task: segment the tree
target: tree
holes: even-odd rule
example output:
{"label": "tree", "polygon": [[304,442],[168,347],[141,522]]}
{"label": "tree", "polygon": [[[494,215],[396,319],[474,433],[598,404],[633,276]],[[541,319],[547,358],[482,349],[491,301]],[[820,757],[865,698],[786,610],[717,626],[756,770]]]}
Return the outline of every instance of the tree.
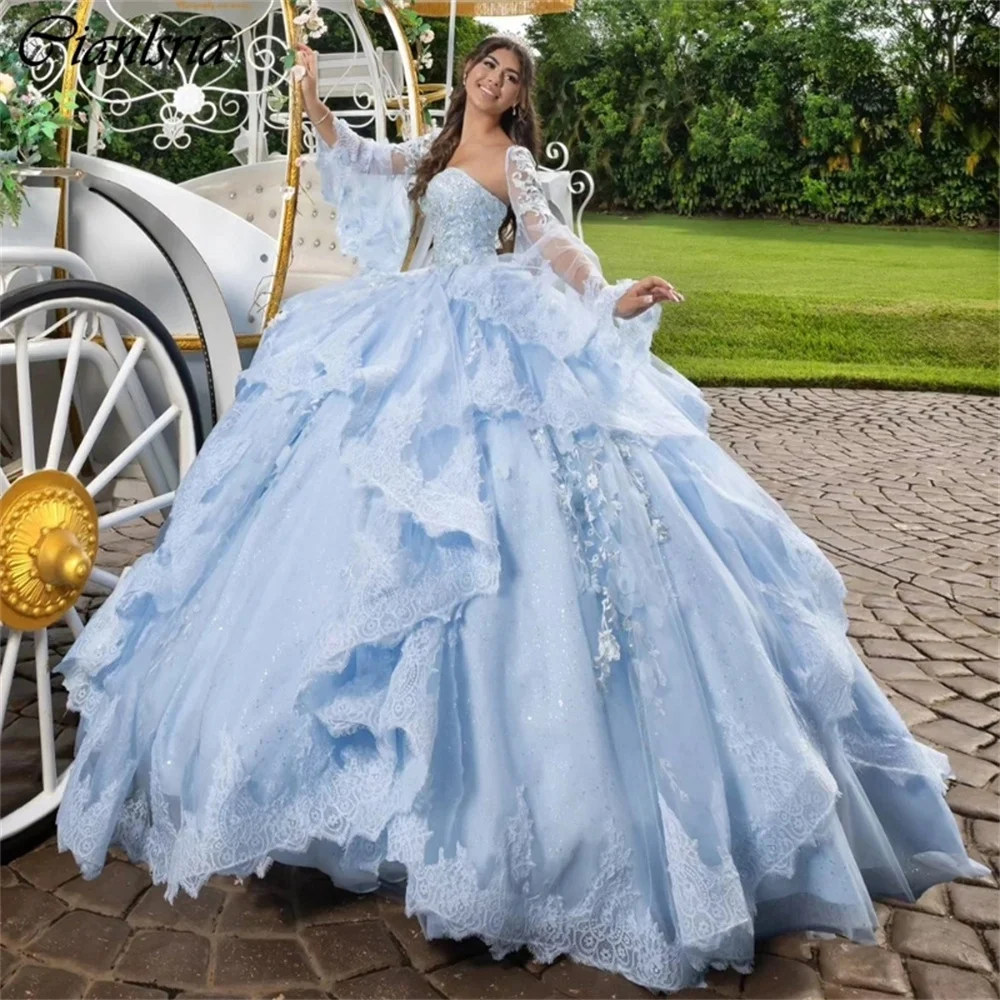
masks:
{"label": "tree", "polygon": [[916,4],[909,0],[629,0],[579,0],[575,13],[533,20],[529,37],[540,53],[539,102],[551,138],[563,139],[595,177],[598,202],[606,207],[817,216],[857,221],[935,221],[980,224],[997,219],[997,0]]}

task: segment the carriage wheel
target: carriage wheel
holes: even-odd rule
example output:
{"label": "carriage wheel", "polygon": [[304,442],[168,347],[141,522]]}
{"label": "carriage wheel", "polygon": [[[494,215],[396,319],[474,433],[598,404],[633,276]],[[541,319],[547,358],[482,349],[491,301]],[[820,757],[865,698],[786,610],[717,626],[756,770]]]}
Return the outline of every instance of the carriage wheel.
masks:
{"label": "carriage wheel", "polygon": [[114,287],[86,280],[43,281],[0,296],[0,626],[0,690],[3,719],[4,781],[0,841],[28,832],[57,809],[65,784],[74,733],[63,713],[53,711],[53,687],[61,701],[61,686],[52,669],[143,547],[150,547],[178,485],[200,446],[202,436],[195,387],[178,347],[156,316],[138,300]]}

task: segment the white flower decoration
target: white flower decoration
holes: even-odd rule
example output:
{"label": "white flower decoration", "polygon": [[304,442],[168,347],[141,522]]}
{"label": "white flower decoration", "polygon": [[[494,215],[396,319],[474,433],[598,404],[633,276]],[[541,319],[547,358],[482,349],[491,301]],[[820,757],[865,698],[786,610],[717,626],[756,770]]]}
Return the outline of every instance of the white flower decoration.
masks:
{"label": "white flower decoration", "polygon": [[309,37],[313,39],[321,37],[327,30],[327,26],[319,15],[307,20],[306,27],[309,33]]}

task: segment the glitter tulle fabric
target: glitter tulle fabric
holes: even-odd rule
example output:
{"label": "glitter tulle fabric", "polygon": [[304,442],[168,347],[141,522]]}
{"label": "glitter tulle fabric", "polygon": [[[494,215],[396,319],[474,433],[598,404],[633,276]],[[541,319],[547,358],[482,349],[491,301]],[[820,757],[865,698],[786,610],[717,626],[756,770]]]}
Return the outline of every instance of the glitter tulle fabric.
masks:
{"label": "glitter tulle fabric", "polygon": [[325,195],[339,210],[341,240],[365,267],[359,277],[290,299],[239,382],[237,397],[182,483],[165,530],[88,625],[62,664],[71,705],[83,715],[75,762],[58,818],[59,840],[90,878],[100,873],[109,845],[119,844],[174,896],[181,888],[194,895],[213,873],[262,874],[273,861],[317,867],[356,892],[406,875],[406,906],[430,937],[481,937],[498,956],[526,945],[543,962],[564,954],[664,991],[702,982],[706,968],[751,963],[755,938],[812,927],[870,941],[877,923],[869,894],[912,898],[934,883],[985,872],[967,857],[944,797],[947,759],[914,741],[847,641],[843,579],[810,539],[707,433],[709,408],[695,385],[648,353],[660,309],[622,323],[592,253],[548,212],[530,154],[517,146],[507,155],[509,192],[520,230],[517,252],[497,258],[494,238],[508,208],[467,174],[452,168],[434,178],[422,206],[435,234],[433,264],[399,274],[409,229],[405,187],[428,140],[383,147],[340,127],[337,143],[319,148]]}

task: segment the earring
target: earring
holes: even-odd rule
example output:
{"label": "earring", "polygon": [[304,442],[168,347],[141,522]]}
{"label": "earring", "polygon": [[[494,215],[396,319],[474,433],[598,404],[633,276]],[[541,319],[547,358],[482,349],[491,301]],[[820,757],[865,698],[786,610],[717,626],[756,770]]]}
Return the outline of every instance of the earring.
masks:
{"label": "earring", "polygon": [[516,105],[513,108],[513,116],[515,119],[519,117],[519,107],[520,106]]}

